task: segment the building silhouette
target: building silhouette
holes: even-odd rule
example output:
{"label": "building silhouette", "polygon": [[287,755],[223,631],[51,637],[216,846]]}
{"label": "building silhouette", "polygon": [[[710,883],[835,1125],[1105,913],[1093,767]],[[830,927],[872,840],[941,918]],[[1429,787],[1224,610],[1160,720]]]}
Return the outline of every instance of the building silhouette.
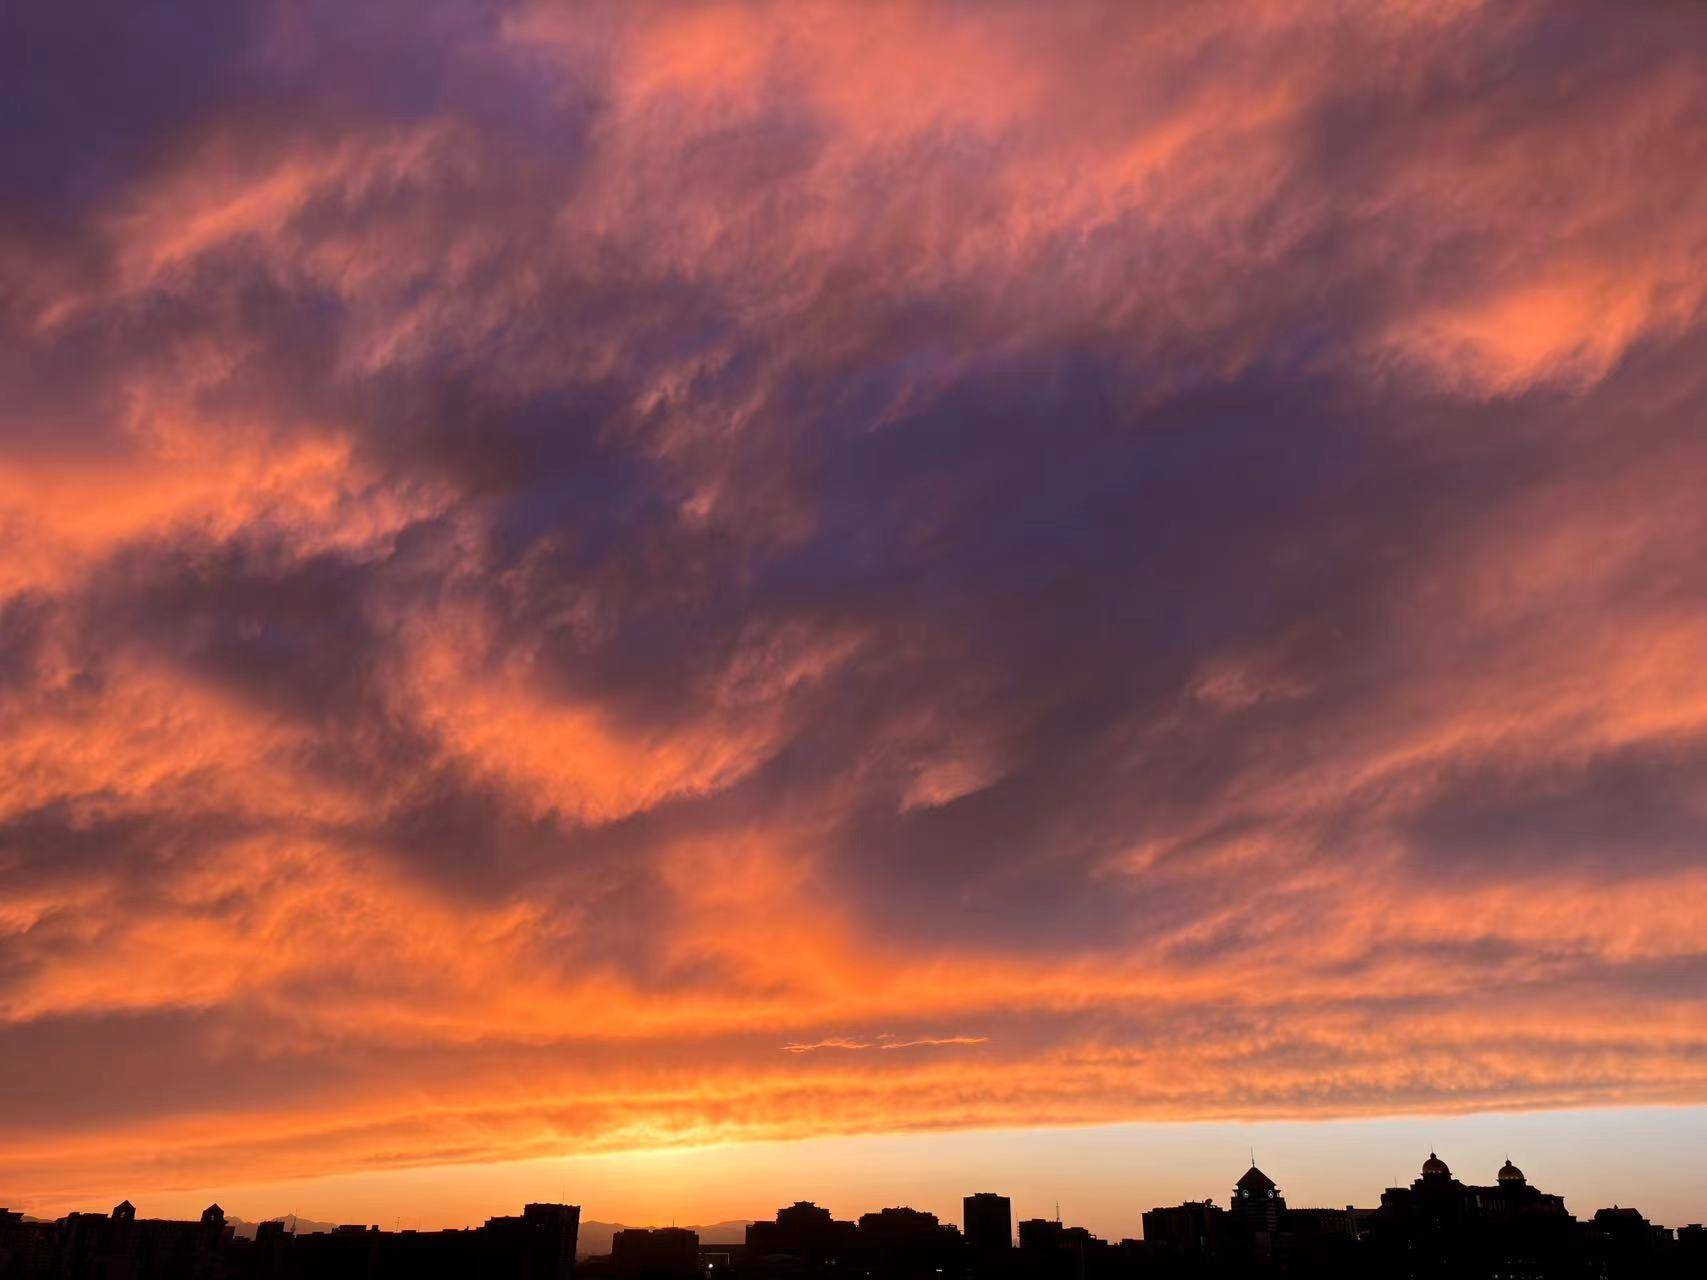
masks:
{"label": "building silhouette", "polygon": [[1562,1198],[1533,1188],[1519,1169],[1507,1159],[1491,1185],[1466,1184],[1455,1177],[1444,1160],[1431,1151],[1418,1176],[1407,1188],[1388,1188],[1381,1196],[1381,1210],[1373,1221],[1372,1243],[1385,1265],[1395,1266],[1402,1260],[1416,1276],[1442,1276],[1490,1271],[1519,1276],[1552,1274],[1575,1264],[1583,1246],[1581,1227],[1566,1210]]}
{"label": "building silhouette", "polygon": [[853,1222],[834,1219],[830,1211],[810,1202],[800,1201],[778,1211],[773,1221],[753,1221],[746,1230],[746,1263],[759,1274],[819,1274],[832,1267],[847,1267],[856,1252],[856,1226]]}
{"label": "building silhouette", "polygon": [[895,1277],[899,1280],[926,1280],[937,1275],[960,1271],[966,1262],[959,1228],[941,1223],[934,1214],[906,1207],[892,1207],[864,1215],[858,1220],[855,1261],[870,1274]]}
{"label": "building silhouette", "polygon": [[0,1280],[447,1280],[479,1276],[507,1280],[568,1280],[574,1273],[579,1207],[530,1203],[518,1217],[492,1219],[473,1230],[384,1232],[373,1226],[344,1225],[331,1232],[294,1236],[278,1221],[258,1224],[253,1241],[237,1237],[218,1204],[208,1207],[197,1222],[140,1218],[128,1200],[107,1213],[73,1213],[52,1223],[25,1221],[21,1214],[0,1209]]}
{"label": "building silhouette", "polygon": [[1509,1158],[1486,1184],[1462,1182],[1433,1151],[1409,1185],[1385,1188],[1378,1208],[1299,1208],[1289,1205],[1276,1182],[1253,1164],[1234,1184],[1226,1207],[1204,1199],[1142,1212],[1143,1238],[1111,1242],[1054,1217],[1019,1221],[1015,1248],[1011,1201],[990,1191],[964,1197],[964,1231],[923,1210],[893,1205],[846,1221],[810,1201],[798,1201],[746,1229],[744,1246],[702,1246],[694,1231],[675,1228],[619,1230],[607,1256],[576,1262],[581,1209],[569,1204],[528,1204],[519,1215],[491,1218],[474,1230],[389,1231],[359,1224],[298,1236],[279,1221],[260,1223],[251,1241],[236,1233],[219,1205],[210,1205],[195,1221],[142,1218],[128,1200],[106,1213],[77,1212],[48,1223],[0,1208],[0,1280],[566,1280],[582,1269],[582,1280],[722,1280],[1103,1280],[1707,1280],[1707,1229],[1695,1224],[1671,1231],[1626,1205],[1600,1209],[1585,1221],[1571,1215],[1561,1197],[1536,1187]]}
{"label": "building silhouette", "polygon": [[700,1274],[700,1244],[698,1234],[690,1229],[668,1227],[652,1229],[631,1228],[617,1231],[613,1236],[610,1263],[611,1274],[626,1280],[688,1280]]}
{"label": "building silhouette", "polygon": [[1231,1199],[1231,1211],[1242,1230],[1254,1236],[1266,1237],[1278,1232],[1286,1204],[1276,1183],[1266,1175],[1254,1163],[1235,1185]]}
{"label": "building silhouette", "polygon": [[1013,1222],[1011,1201],[1008,1197],[988,1192],[980,1192],[966,1196],[963,1201],[963,1231],[969,1251],[980,1257],[999,1257],[1013,1249]]}
{"label": "building silhouette", "polygon": [[1202,1264],[1224,1258],[1231,1238],[1226,1211],[1209,1201],[1188,1201],[1178,1206],[1152,1208],[1142,1214],[1143,1238],[1151,1257],[1161,1269],[1185,1270],[1188,1263]]}

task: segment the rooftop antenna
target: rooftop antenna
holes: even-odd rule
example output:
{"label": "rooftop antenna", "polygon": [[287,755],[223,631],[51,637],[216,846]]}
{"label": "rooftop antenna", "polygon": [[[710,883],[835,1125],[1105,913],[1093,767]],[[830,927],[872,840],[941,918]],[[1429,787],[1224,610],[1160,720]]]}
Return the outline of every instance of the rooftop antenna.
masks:
{"label": "rooftop antenna", "polygon": [[1057,1199],[1056,1204],[1056,1220],[1059,1225],[1061,1221],[1060,1203]]}

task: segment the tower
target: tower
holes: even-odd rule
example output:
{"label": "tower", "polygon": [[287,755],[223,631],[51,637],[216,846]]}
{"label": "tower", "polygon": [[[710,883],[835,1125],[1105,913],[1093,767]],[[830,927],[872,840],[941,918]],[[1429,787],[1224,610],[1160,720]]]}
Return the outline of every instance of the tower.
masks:
{"label": "tower", "polygon": [[1282,1214],[1287,1206],[1275,1182],[1253,1164],[1234,1186],[1231,1201],[1231,1210],[1237,1224],[1250,1233],[1272,1233],[1278,1230]]}

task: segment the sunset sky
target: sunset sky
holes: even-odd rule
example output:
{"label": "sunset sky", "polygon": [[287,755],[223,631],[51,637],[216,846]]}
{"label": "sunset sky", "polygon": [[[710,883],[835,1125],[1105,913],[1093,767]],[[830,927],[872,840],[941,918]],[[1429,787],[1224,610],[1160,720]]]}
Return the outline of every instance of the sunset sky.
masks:
{"label": "sunset sky", "polygon": [[556,4],[475,0],[24,0],[0,12],[0,1204],[46,1215],[133,1199],[141,1210],[458,1225],[546,1198],[626,1222],[754,1217],[806,1196],[847,1215],[898,1202],[957,1216],[960,1195],[985,1188],[1119,1237],[1148,1205],[1228,1192],[1252,1148],[1295,1203],[1368,1204],[1436,1147],[1471,1181],[1509,1155],[1580,1215],[1618,1198],[1672,1224],[1707,1214],[1707,6],[1684,2]]}

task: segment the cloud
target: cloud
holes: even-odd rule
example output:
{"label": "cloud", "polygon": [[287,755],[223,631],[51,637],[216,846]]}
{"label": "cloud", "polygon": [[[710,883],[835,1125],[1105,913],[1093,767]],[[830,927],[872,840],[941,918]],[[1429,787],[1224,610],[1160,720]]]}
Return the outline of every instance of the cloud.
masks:
{"label": "cloud", "polygon": [[940,1036],[909,1039],[899,1039],[887,1032],[870,1039],[847,1037],[832,1037],[812,1043],[788,1043],[782,1047],[789,1053],[811,1053],[826,1049],[855,1050],[875,1049],[883,1051],[928,1047],[986,1044],[989,1038],[984,1036]]}
{"label": "cloud", "polygon": [[1701,943],[1707,713],[1703,397],[1703,15],[1687,6],[1554,5],[981,7],[409,5],[304,5],[164,13],[38,7],[9,14],[12,189],[0,203],[0,541],[0,1099],[0,1183],[55,1206],[95,1192],[698,1142],[960,1126],[1681,1102],[1707,1099]]}

